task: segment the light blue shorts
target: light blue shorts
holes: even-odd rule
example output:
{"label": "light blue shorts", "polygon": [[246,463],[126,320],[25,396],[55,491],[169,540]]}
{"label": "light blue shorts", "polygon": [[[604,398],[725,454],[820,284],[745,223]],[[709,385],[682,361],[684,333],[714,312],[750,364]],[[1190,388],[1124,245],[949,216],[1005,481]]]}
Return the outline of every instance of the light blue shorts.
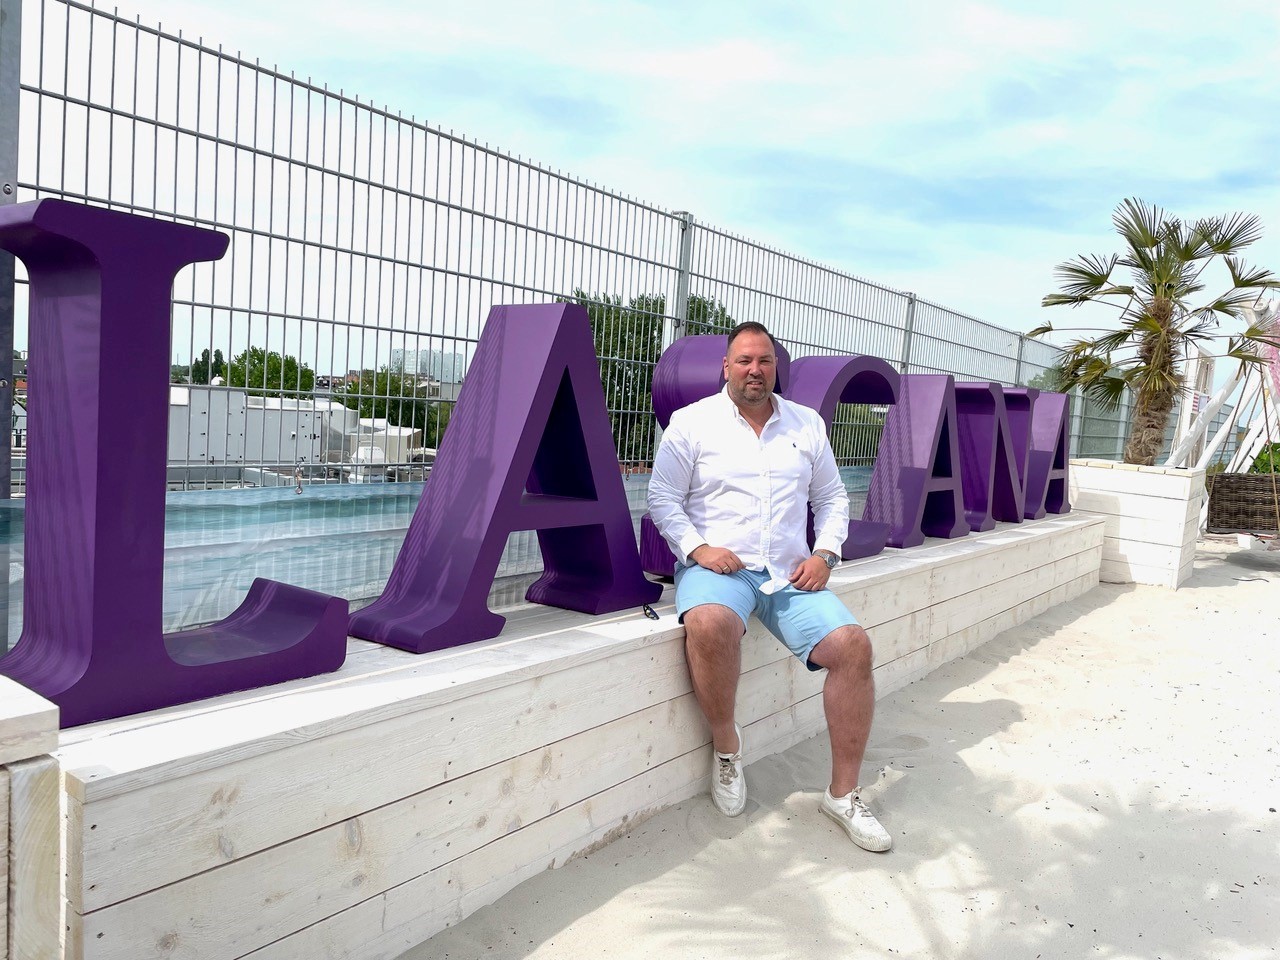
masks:
{"label": "light blue shorts", "polygon": [[745,632],[748,619],[754,613],[772,634],[813,672],[822,668],[808,660],[813,648],[835,628],[857,624],[857,620],[831,590],[803,591],[789,585],[772,594],[762,593],[759,588],[769,580],[768,572],[741,570],[731,574],[718,574],[695,564],[687,567],[677,563],[675,573],[677,613],[681,622],[691,608],[705,604],[717,604],[733,610],[741,620]]}

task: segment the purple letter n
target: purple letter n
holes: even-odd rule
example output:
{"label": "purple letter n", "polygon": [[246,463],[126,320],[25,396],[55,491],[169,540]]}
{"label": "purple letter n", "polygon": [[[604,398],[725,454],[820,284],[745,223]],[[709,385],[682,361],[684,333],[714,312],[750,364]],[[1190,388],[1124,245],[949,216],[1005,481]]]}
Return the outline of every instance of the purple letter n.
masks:
{"label": "purple letter n", "polygon": [[63,727],[119,716],[338,669],[345,656],[346,601],[263,579],[255,580],[243,604],[221,623],[165,636],[162,631],[163,547],[171,292],[175,274],[188,264],[220,258],[228,238],[207,230],[49,199],[0,208],[0,246],[23,260],[30,276],[31,408],[25,535],[25,621],[19,645],[0,661],[0,671],[59,704]]}

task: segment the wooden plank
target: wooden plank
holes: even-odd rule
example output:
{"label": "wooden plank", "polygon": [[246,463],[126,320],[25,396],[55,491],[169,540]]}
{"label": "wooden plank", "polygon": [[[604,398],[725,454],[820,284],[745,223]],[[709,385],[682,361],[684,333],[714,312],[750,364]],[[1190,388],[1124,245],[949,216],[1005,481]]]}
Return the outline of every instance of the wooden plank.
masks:
{"label": "wooden plank", "polygon": [[0,765],[50,753],[58,747],[58,708],[54,704],[6,676],[0,675]]}
{"label": "wooden plank", "polygon": [[1194,497],[1183,500],[1105,493],[1098,491],[1083,491],[1073,502],[1073,510],[1104,515],[1165,522],[1180,526],[1196,517],[1203,502],[1202,497]]}
{"label": "wooden plank", "polygon": [[1185,568],[1154,567],[1126,561],[1104,558],[1101,565],[1100,578],[1103,583],[1133,583],[1174,588],[1181,582],[1179,578]]}
{"label": "wooden plank", "polygon": [[1189,533],[1194,539],[1198,529],[1198,516],[1187,522],[1178,523],[1161,520],[1152,520],[1130,517],[1119,517],[1107,516],[1105,528],[1105,536],[1110,538],[1165,545],[1180,545],[1186,542]]}
{"label": "wooden plank", "polygon": [[[678,757],[454,861],[250,954],[251,960],[293,960],[298,957],[346,956],[356,960],[390,960],[495,900],[531,876],[574,859],[580,853],[622,835],[660,809],[707,791],[708,756],[704,747]],[[821,699],[815,697],[749,725],[744,732],[749,744],[768,743],[782,749],[807,739],[822,728]],[[748,750],[749,761],[766,754]]]}
{"label": "wooden plank", "polygon": [[1185,548],[1180,545],[1169,546],[1108,538],[1104,542],[1102,555],[1104,560],[1112,560],[1136,564],[1156,568],[1166,567],[1171,570],[1176,570],[1184,561]]}
{"label": "wooden plank", "polygon": [[[181,944],[184,952],[210,960],[236,958],[527,825],[633,776],[637,772],[709,743],[708,733],[691,693],[389,805],[84,916],[82,936],[87,956],[133,960],[150,955],[157,943]],[[791,663],[784,661],[744,674],[739,693],[739,712],[747,723],[791,706]]]}
{"label": "wooden plank", "polygon": [[[594,661],[468,700],[451,702],[417,714],[299,744],[290,750],[233,761],[204,775],[173,779],[129,794],[110,794],[85,809],[93,825],[76,847],[84,858],[69,868],[68,897],[77,912],[89,912],[382,805],[632,711],[689,692],[680,642],[625,652],[608,661]],[[786,651],[754,621],[744,646],[744,669],[787,658]],[[924,646],[933,632],[928,609],[893,622],[892,640]],[[886,648],[884,630],[871,631],[880,663],[907,653],[897,645]],[[420,743],[429,742],[440,763],[423,763]],[[1057,539],[1064,544],[1075,544],[1078,535],[1069,531]],[[496,722],[506,732],[501,739],[489,735]],[[165,845],[153,842],[158,832],[172,837]],[[286,819],[278,815],[283,806],[297,812]],[[384,777],[369,777],[368,770],[389,771]]]}
{"label": "wooden plank", "polygon": [[[691,691],[681,642],[626,652],[611,660],[594,662],[407,716],[298,745],[295,749],[240,760],[216,769],[92,802],[84,809],[92,827],[78,839],[82,860],[68,871],[68,898],[78,912],[88,912],[356,815],[652,705],[672,700]],[[791,659],[787,650],[754,621],[743,646],[744,671]],[[165,844],[155,844],[157,833],[171,838]],[[285,807],[295,812],[285,819],[278,814]]]}
{"label": "wooden plank", "polygon": [[8,946],[10,956],[16,960],[57,960],[62,956],[61,827],[60,803],[61,781],[58,764],[52,757],[39,757],[10,764],[10,814]]}
{"label": "wooden plank", "polygon": [[[280,699],[252,691],[245,702],[149,725],[145,717],[135,721],[135,728],[112,726],[102,733],[95,724],[65,737],[60,755],[67,771],[69,793],[86,801],[217,766],[238,759],[387,719],[581,663],[616,655],[620,643],[636,647],[669,641],[683,635],[672,616],[655,623],[630,613],[609,619],[566,613],[559,623],[578,623],[571,629],[560,626],[543,635],[529,636],[516,631],[497,640],[460,649],[396,660],[379,675],[307,681],[307,696],[288,698],[288,709],[282,709]],[[1091,520],[1068,515],[1034,523],[1015,525],[959,541],[943,541],[919,550],[919,556],[872,558],[878,566],[850,564],[836,572],[833,590],[858,579],[864,586],[884,581],[897,571],[976,556],[975,550],[995,553],[1003,544],[1029,538],[1057,536]]]}
{"label": "wooden plank", "polygon": [[1084,574],[1090,569],[1097,569],[1101,558],[1091,550],[1025,571],[994,586],[973,591],[938,606],[934,613],[934,640],[949,636],[1004,610],[1016,606],[1026,599],[1046,592],[1059,584]]}
{"label": "wooden plank", "polygon": [[1105,471],[1072,471],[1070,485],[1073,490],[1146,495],[1157,498],[1182,500],[1195,496],[1203,487],[1203,471],[1183,471],[1165,474],[1142,471],[1109,470]]}
{"label": "wooden plank", "polygon": [[8,905],[9,871],[10,813],[10,776],[7,767],[0,766],[0,960],[5,960],[9,957],[8,942]]}

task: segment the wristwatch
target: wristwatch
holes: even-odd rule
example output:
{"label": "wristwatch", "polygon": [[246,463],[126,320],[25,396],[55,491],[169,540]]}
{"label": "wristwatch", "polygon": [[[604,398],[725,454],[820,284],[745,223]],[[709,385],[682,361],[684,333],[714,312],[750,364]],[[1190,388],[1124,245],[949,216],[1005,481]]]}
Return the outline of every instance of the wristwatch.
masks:
{"label": "wristwatch", "polygon": [[833,569],[839,564],[839,559],[837,555],[825,550],[817,550],[812,554],[823,560],[829,570]]}

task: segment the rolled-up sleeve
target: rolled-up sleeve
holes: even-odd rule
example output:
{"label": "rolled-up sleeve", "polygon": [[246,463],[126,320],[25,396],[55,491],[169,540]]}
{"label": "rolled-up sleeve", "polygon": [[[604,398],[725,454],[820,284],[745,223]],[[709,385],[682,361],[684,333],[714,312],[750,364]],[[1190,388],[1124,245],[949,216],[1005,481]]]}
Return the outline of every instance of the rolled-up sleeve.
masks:
{"label": "rolled-up sleeve", "polygon": [[673,420],[664,434],[655,459],[649,483],[647,501],[650,515],[657,529],[674,551],[682,564],[689,564],[689,552],[706,542],[688,517],[685,506],[692,480],[693,470],[693,454],[689,439]]}
{"label": "rolled-up sleeve", "polygon": [[825,431],[825,426],[819,418],[816,425],[810,427],[816,434],[812,438],[817,448],[808,495],[814,514],[815,548],[828,551],[839,558],[845,541],[848,537],[849,511],[848,495],[836,464],[833,452]]}

